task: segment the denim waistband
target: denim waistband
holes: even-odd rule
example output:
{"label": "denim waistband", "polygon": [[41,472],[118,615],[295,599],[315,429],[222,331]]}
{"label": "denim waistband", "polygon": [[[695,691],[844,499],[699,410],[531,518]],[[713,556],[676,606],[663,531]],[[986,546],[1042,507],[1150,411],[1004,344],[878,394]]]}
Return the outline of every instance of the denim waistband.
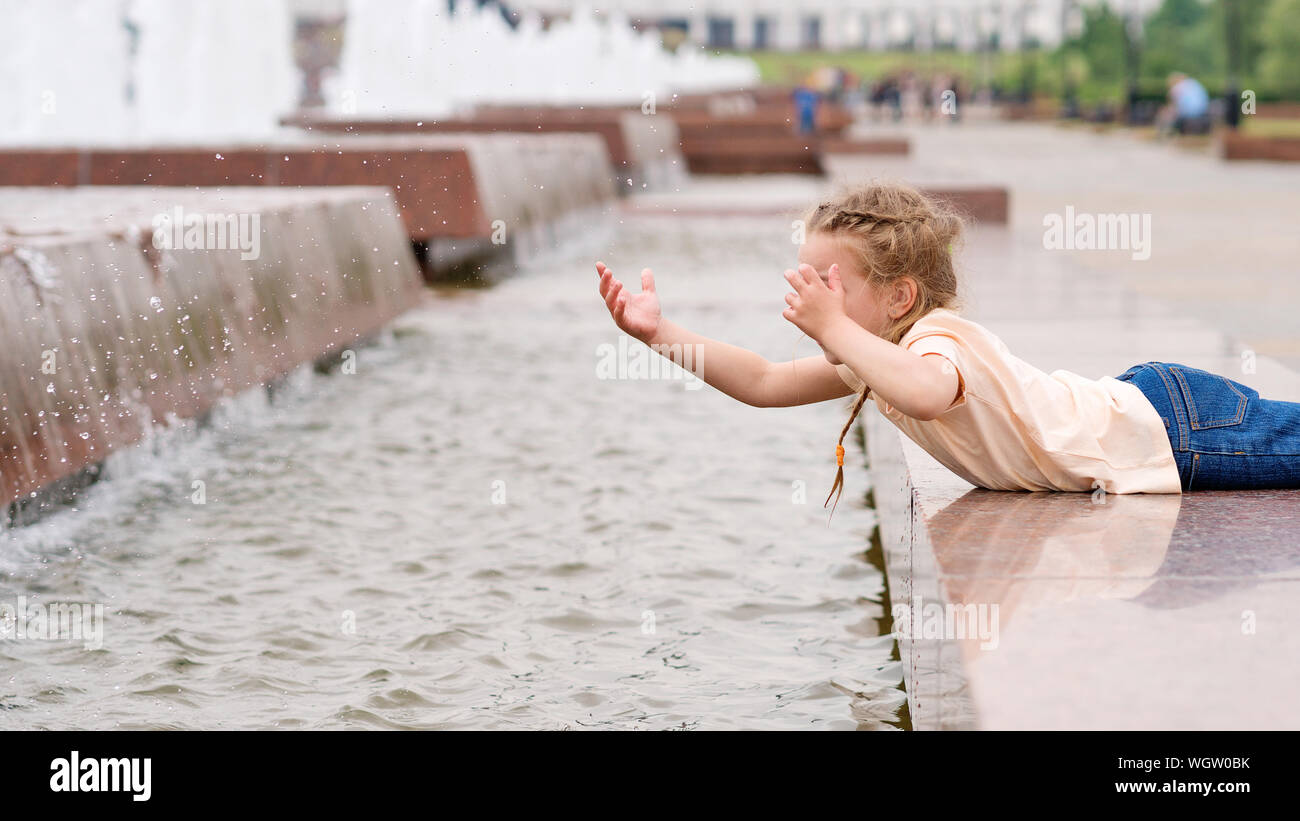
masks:
{"label": "denim waistband", "polygon": [[1189,451],[1189,438],[1190,432],[1187,409],[1181,393],[1177,388],[1167,366],[1171,363],[1147,362],[1132,367],[1115,378],[1133,384],[1139,388],[1158,413],[1164,425],[1174,456],[1183,489],[1187,490],[1190,482],[1192,457]]}
{"label": "denim waistband", "polygon": [[1177,451],[1187,450],[1189,430],[1187,411],[1182,398],[1164,362],[1146,362],[1132,367],[1116,378],[1122,381],[1128,381],[1139,388],[1159,413],[1173,448]]}

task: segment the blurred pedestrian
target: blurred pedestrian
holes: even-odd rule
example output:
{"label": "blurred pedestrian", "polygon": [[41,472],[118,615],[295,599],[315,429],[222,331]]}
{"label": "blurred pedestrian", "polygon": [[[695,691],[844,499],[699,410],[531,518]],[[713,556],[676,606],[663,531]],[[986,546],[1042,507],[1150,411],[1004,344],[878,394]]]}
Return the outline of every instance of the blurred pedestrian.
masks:
{"label": "blurred pedestrian", "polygon": [[813,134],[816,129],[816,114],[819,96],[817,92],[805,85],[800,85],[795,89],[793,95],[797,114],[799,134]]}
{"label": "blurred pedestrian", "polygon": [[1207,91],[1199,81],[1181,72],[1173,72],[1168,77],[1168,103],[1159,119],[1159,129],[1162,134],[1204,134],[1210,131],[1209,98]]}

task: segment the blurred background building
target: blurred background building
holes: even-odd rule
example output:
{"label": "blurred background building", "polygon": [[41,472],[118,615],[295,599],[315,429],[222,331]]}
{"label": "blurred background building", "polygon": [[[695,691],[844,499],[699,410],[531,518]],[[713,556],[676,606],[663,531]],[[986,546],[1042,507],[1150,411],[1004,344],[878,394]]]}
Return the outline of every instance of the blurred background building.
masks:
{"label": "blurred background building", "polygon": [[[953,48],[970,51],[987,45],[999,50],[1059,45],[1070,30],[1082,25],[1083,7],[1107,4],[1120,14],[1145,16],[1160,5],[1160,0],[607,0],[586,5],[598,13],[623,14],[637,27],[662,29],[667,40],[684,39],[718,49],[827,50],[925,48]],[[548,18],[568,15],[580,4],[567,0],[508,0],[501,4],[508,18],[532,11]],[[344,16],[347,0],[294,0],[294,8],[301,17],[327,19]]]}

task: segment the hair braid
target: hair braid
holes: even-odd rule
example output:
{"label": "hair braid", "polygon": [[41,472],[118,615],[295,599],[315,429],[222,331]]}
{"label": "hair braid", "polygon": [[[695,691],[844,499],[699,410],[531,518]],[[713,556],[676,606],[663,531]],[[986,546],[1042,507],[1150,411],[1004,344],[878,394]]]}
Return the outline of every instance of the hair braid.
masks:
{"label": "hair braid", "polygon": [[832,517],[843,490],[843,463],[842,456],[843,442],[853,423],[864,405],[870,388],[865,385],[858,396],[851,413],[840,434],[837,446],[837,474],[833,485],[823,507],[831,503],[831,496],[835,495],[835,503],[832,507],[831,512]]}

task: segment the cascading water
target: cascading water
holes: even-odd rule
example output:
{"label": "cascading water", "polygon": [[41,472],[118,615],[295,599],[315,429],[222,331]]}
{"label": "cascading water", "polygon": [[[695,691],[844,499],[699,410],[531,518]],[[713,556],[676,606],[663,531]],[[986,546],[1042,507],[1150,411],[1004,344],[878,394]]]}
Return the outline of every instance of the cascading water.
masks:
{"label": "cascading water", "polygon": [[[831,402],[774,423],[797,458],[773,452],[771,423],[704,391],[684,402],[678,385],[610,384],[591,358],[618,337],[593,303],[590,255],[561,248],[550,261],[496,290],[440,294],[366,351],[351,348],[420,297],[418,273],[395,201],[381,189],[285,187],[252,189],[61,186],[60,190],[4,191],[0,211],[0,606],[94,607],[110,626],[101,645],[23,639],[1,642],[0,730],[397,727],[741,727],[878,726],[904,698],[890,638],[871,635],[880,581],[862,561],[857,538],[824,527],[821,508],[788,503],[790,478],[823,469],[820,447],[843,420]],[[18,95],[0,110],[1,138],[40,144],[258,137],[275,129],[291,75],[281,0],[0,0],[0,89]],[[473,102],[639,101],[643,95],[749,83],[749,68],[685,53],[670,58],[652,38],[582,16],[543,32],[534,19],[513,33],[485,14],[442,15],[442,0],[358,23],[348,63],[364,111],[402,105],[426,114]],[[655,217],[631,220],[604,252],[689,273],[681,310],[778,354],[789,348],[763,294],[735,301],[735,283],[791,250],[784,230]],[[471,198],[428,185],[428,209],[465,209],[470,198],[510,224],[511,243],[552,215],[582,216],[549,203],[608,200],[605,145],[592,135],[492,135],[463,143],[486,182]],[[148,231],[180,205],[189,216],[260,218],[237,242],[157,243]],[[628,424],[628,401],[644,402],[644,415],[697,424],[703,444],[656,463],[668,440],[656,425]],[[274,408],[249,389],[329,352],[339,353],[339,373],[324,380],[299,367]],[[42,518],[51,485],[63,485],[76,509]],[[837,519],[855,533],[871,532],[866,510],[842,504]],[[180,443],[163,429],[182,432],[213,410],[206,434]],[[77,486],[104,457],[111,480],[88,490]],[[663,609],[660,636],[643,633],[644,608]],[[254,237],[260,251],[245,260],[243,240]]]}
{"label": "cascading water", "polygon": [[137,134],[144,137],[216,139],[262,137],[276,132],[280,118],[295,109],[298,77],[292,56],[293,33],[291,16],[284,0],[189,0],[180,4],[171,0],[132,0],[128,15],[140,32],[133,77]]}
{"label": "cascading water", "polygon": [[4,89],[6,105],[0,106],[0,140],[7,142],[56,142],[92,139],[97,135],[123,135],[131,129],[131,118],[127,99],[130,73],[129,34],[124,22],[124,3],[53,0],[37,3],[26,0],[0,0],[0,88]]}
{"label": "cascading water", "polygon": [[130,141],[215,140],[265,137],[276,132],[280,118],[294,109],[297,79],[292,57],[292,22],[285,0],[9,0],[0,0],[0,86],[9,91],[8,104],[0,107],[0,140],[8,143],[81,145]]}
{"label": "cascading water", "polygon": [[[169,418],[198,418],[217,402],[338,349],[371,332],[409,306],[420,285],[415,263],[392,196],[381,189],[337,188],[328,191],[236,188],[209,190],[93,187],[86,189],[14,189],[0,200],[0,421],[0,530],[8,517],[21,522],[46,505],[42,491],[73,481],[113,452],[149,436],[153,426]],[[240,242],[219,242],[219,223]],[[157,217],[175,211],[175,222],[160,223]],[[179,236],[184,225],[186,242],[158,238]]]}
{"label": "cascading water", "polygon": [[683,46],[675,55],[663,49],[656,31],[636,32],[621,14],[598,20],[588,5],[578,6],[568,20],[558,20],[545,30],[535,15],[526,15],[517,28],[511,28],[494,5],[475,9],[461,3],[449,14],[444,0],[404,0],[380,5],[366,0],[349,0],[340,73],[329,83],[328,98],[335,113],[370,117],[441,116],[462,113],[475,104],[580,105],[640,103],[648,93],[663,101],[671,94],[736,88],[756,84],[759,75],[753,62],[745,58],[710,56]]}
{"label": "cascading water", "polygon": [[[291,110],[295,87],[289,0],[0,0],[0,84],[14,90],[16,105],[0,108],[1,139],[32,144],[227,142],[275,136],[280,117]],[[170,413],[195,414],[210,402],[209,390],[224,365],[185,362],[186,347],[203,341],[197,330],[108,363],[97,361],[113,340],[91,345],[84,317],[109,304],[109,291],[126,300],[114,306],[117,317],[156,313],[148,293],[125,285],[132,277],[165,280],[174,275],[140,256],[139,243],[109,241],[115,255],[92,256],[48,235],[40,240],[21,232],[13,214],[0,222],[0,292],[13,296],[0,316],[0,335],[11,355],[0,382],[6,417],[0,420],[1,504],[65,479],[109,450],[144,434],[134,422],[123,431],[115,420],[140,416],[125,408],[130,396],[99,384],[132,361],[129,381],[140,396],[157,398],[145,416],[147,424]],[[480,103],[621,104],[714,86],[732,87],[754,80],[752,63],[663,51],[655,34],[635,32],[621,16],[598,19],[586,7],[544,30],[535,16],[513,30],[492,7],[446,11],[444,0],[406,0],[389,3],[351,2],[343,67],[359,111],[442,113]],[[511,226],[515,255],[549,244],[533,236],[552,236],[567,217],[587,219],[612,199],[610,169],[578,159],[604,155],[595,137],[575,137],[591,150],[574,154],[530,134],[527,152],[514,148],[519,137],[477,138],[467,148],[487,214]],[[241,308],[214,298],[202,304],[223,305],[220,316],[243,317],[257,309],[279,314],[270,292],[256,294]],[[244,268],[218,275],[201,271],[215,257],[206,252],[192,257],[183,275],[224,282],[246,278]],[[270,347],[315,356],[326,342],[291,344],[312,325],[300,317],[298,329]],[[99,188],[113,203],[97,200],[96,213],[120,213],[135,196]],[[48,352],[70,356],[69,364],[43,381],[34,377]],[[268,282],[296,283],[307,273],[293,268],[275,272]],[[156,384],[186,385],[172,396],[154,389],[153,373],[176,375]],[[73,202],[59,200],[64,229],[73,218]],[[356,242],[363,231],[324,244],[334,249]],[[160,210],[179,194],[156,192]],[[45,284],[45,271],[63,271],[59,282]],[[591,180],[595,195],[568,181]],[[176,316],[199,315],[188,302]],[[371,301],[359,299],[347,309],[354,313]],[[83,204],[99,194],[75,193]],[[546,175],[559,168],[563,180]]]}

